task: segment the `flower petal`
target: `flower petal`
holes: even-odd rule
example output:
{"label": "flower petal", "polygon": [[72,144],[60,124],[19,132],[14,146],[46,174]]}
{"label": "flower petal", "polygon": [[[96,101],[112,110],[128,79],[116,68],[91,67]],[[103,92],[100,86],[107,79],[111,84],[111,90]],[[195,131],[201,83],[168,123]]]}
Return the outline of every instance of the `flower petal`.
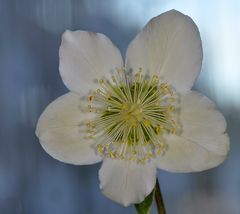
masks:
{"label": "flower petal", "polygon": [[183,137],[175,135],[169,135],[166,139],[168,143],[168,149],[165,154],[160,156],[156,157],[157,167],[171,172],[191,172],[202,171],[214,167],[218,165],[224,161],[226,157],[225,155],[220,155],[210,151],[199,143],[191,141]]}
{"label": "flower petal", "polygon": [[92,142],[86,138],[86,132],[85,123],[89,117],[88,113],[83,111],[82,106],[80,104],[81,98],[76,94],[70,92],[60,97],[47,106],[47,107],[40,117],[37,125],[36,134],[40,140],[40,142],[45,151],[50,154],[54,158],[63,162],[80,165],[85,164],[92,164],[100,161],[101,159],[95,152],[92,146]]}
{"label": "flower petal", "polygon": [[191,18],[175,10],[171,10],[156,17],[151,20],[129,45],[126,55],[126,68],[135,70],[140,67],[146,71],[151,73],[160,75],[163,79],[163,81],[173,85],[179,91],[187,91],[192,87],[201,69],[202,59],[202,49],[200,35],[197,27]]}
{"label": "flower petal", "polygon": [[69,90],[83,94],[87,94],[93,87],[95,85],[94,82],[97,78],[108,77],[115,68],[123,65],[121,54],[111,41],[103,34],[84,31],[74,31],[74,32],[67,30],[62,37],[62,41],[59,52],[60,60],[60,73],[62,77],[64,83],[69,89]]}
{"label": "flower petal", "polygon": [[155,185],[156,181],[156,167],[152,162],[143,164],[138,164],[134,162],[114,159],[105,158],[103,162],[102,166],[99,172],[100,183],[100,187],[104,195],[105,195],[114,201],[124,205],[124,206],[128,206],[132,203],[139,203],[144,200],[144,199],[153,189]]}
{"label": "flower petal", "polygon": [[224,118],[220,112],[216,110],[214,103],[204,96],[196,92],[191,92],[188,94],[182,95],[181,100],[180,120],[182,127],[182,132],[180,136],[174,135],[170,135],[166,137],[166,141],[168,144],[168,149],[164,155],[157,157],[157,164],[159,168],[174,172],[183,172],[202,171],[216,166],[224,161],[229,150],[229,140],[228,136],[225,132],[226,128],[226,123]]}
{"label": "flower petal", "polygon": [[208,98],[197,92],[191,91],[193,92],[181,96],[181,107],[180,120],[182,124],[182,136],[190,140],[197,142],[201,142],[201,144],[209,150],[215,153],[222,155],[227,155],[229,148],[229,142],[228,137],[226,132],[226,122],[224,117],[216,108],[215,104],[210,100]]}

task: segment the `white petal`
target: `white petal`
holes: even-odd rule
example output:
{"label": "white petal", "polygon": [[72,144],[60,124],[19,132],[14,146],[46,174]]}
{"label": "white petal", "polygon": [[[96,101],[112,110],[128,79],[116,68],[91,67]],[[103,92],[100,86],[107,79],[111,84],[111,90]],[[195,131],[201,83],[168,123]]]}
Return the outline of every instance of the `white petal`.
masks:
{"label": "white petal", "polygon": [[93,82],[98,78],[107,77],[111,76],[111,72],[117,67],[121,67],[123,64],[121,55],[119,51],[110,40],[109,38],[102,34],[84,31],[74,31],[74,32],[67,30],[63,35],[59,53],[60,59],[60,73],[65,84],[69,89],[69,90],[77,92],[82,94],[86,94],[95,87],[98,86]]}
{"label": "white petal", "polygon": [[191,92],[188,94],[182,95],[181,99],[180,122],[182,126],[182,132],[180,136],[170,135],[166,137],[166,141],[168,144],[168,149],[165,154],[157,158],[157,164],[159,168],[174,172],[183,172],[202,171],[216,166],[224,161],[229,150],[229,139],[227,133],[225,133],[226,127],[226,123],[224,118],[220,112],[216,110],[214,103],[204,96],[196,92]]}
{"label": "white petal", "polygon": [[197,142],[201,142],[201,145],[205,147],[209,150],[215,153],[222,155],[227,155],[229,148],[229,142],[228,137],[226,132],[226,122],[224,117],[216,108],[215,104],[210,100],[206,97],[197,92],[192,91],[188,94],[181,96],[181,105],[180,120],[182,124],[182,136],[190,140]]}
{"label": "white petal", "polygon": [[146,71],[151,73],[160,75],[163,79],[163,81],[172,84],[179,91],[183,92],[191,89],[201,69],[202,59],[202,49],[200,35],[197,27],[191,18],[175,10],[171,10],[152,19],[129,45],[126,56],[126,67],[134,70],[140,67]]}
{"label": "white petal", "polygon": [[89,139],[85,138],[86,136],[86,130],[84,122],[86,122],[89,117],[88,113],[83,111],[81,103],[82,101],[80,97],[76,94],[70,92],[60,97],[47,106],[47,107],[40,117],[37,125],[36,134],[39,138],[42,146],[46,152],[56,159],[63,162],[80,165],[85,164],[92,164],[100,161],[101,159],[95,152],[93,148],[92,143]]}
{"label": "white petal", "polygon": [[165,139],[168,143],[168,148],[165,154],[156,157],[157,167],[171,172],[191,172],[202,171],[214,167],[218,165],[224,161],[226,157],[225,155],[220,155],[208,150],[208,149],[200,144],[201,143],[191,141],[181,136],[174,135],[170,135]]}
{"label": "white petal", "polygon": [[152,163],[138,164],[133,162],[120,160],[110,159],[104,159],[102,166],[99,172],[100,186],[102,190],[103,194],[114,201],[127,206],[133,203],[139,203],[144,200],[144,199],[153,189],[155,185],[156,181],[156,169],[155,165],[151,162]]}

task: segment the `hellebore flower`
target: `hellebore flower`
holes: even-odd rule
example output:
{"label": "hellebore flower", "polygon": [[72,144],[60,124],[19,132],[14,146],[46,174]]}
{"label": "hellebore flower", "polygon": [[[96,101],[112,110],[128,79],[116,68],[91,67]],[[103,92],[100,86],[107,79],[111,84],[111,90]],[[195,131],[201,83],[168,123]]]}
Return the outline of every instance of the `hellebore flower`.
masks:
{"label": "hellebore flower", "polygon": [[103,193],[111,199],[126,206],[132,203],[140,203],[152,191],[155,185],[157,168],[173,172],[192,172],[205,170],[216,166],[223,162],[229,150],[229,139],[226,133],[226,123],[224,117],[216,108],[214,103],[206,97],[191,89],[201,69],[202,59],[202,49],[200,35],[197,27],[191,18],[175,10],[171,10],[152,19],[128,46],[124,65],[120,52],[106,36],[102,34],[83,31],[67,31],[63,34],[60,50],[60,73],[64,83],[70,91],[52,102],[41,115],[38,122],[36,132],[42,146],[52,157],[64,162],[78,165],[91,164],[103,161],[99,174],[100,186]]}

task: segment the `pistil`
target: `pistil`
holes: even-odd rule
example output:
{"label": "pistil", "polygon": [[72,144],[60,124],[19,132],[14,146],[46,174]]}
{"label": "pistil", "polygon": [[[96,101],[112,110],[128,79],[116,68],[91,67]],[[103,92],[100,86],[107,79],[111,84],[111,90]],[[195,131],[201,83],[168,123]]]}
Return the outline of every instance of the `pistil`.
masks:
{"label": "pistil", "polygon": [[111,80],[102,79],[98,80],[100,87],[88,97],[89,104],[88,107],[89,112],[95,113],[95,119],[91,121],[87,124],[88,133],[90,138],[96,139],[96,150],[100,155],[119,159],[135,161],[139,163],[143,163],[157,155],[161,155],[165,153],[167,149],[167,145],[164,139],[164,135],[177,132],[179,126],[177,122],[177,112],[176,105],[177,99],[177,94],[169,84],[165,83],[160,83],[160,79],[157,75],[153,75],[151,79],[144,75],[141,68],[132,76],[127,75],[125,68],[120,68],[116,73]]}

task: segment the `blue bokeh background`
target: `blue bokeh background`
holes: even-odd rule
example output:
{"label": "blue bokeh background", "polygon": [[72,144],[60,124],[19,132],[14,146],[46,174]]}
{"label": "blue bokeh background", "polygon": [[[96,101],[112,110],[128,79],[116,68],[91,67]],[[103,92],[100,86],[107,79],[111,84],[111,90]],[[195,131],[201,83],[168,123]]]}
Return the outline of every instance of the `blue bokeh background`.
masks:
{"label": "blue bokeh background", "polygon": [[[34,133],[37,120],[44,108],[53,100],[67,91],[60,78],[58,71],[58,49],[63,31],[67,29],[75,30],[79,29],[105,33],[120,49],[123,56],[129,43],[149,19],[163,12],[173,8],[191,16],[197,24],[202,35],[204,54],[203,69],[194,88],[203,93],[216,102],[219,108],[225,114],[228,124],[228,131],[231,141],[231,149],[228,159],[220,166],[214,169],[199,173],[181,174],[170,173],[158,170],[158,174],[168,214],[240,214],[240,170],[239,166],[240,158],[239,150],[240,128],[240,62],[239,58],[240,40],[240,0],[216,0],[208,1],[184,0],[92,0],[0,0],[0,130],[0,214],[45,214],[136,213],[133,207],[125,208],[109,200],[102,195],[98,186],[98,171],[100,164],[89,166],[75,166],[62,163],[55,160],[46,154],[41,147]],[[151,213],[156,213],[155,206]]]}

